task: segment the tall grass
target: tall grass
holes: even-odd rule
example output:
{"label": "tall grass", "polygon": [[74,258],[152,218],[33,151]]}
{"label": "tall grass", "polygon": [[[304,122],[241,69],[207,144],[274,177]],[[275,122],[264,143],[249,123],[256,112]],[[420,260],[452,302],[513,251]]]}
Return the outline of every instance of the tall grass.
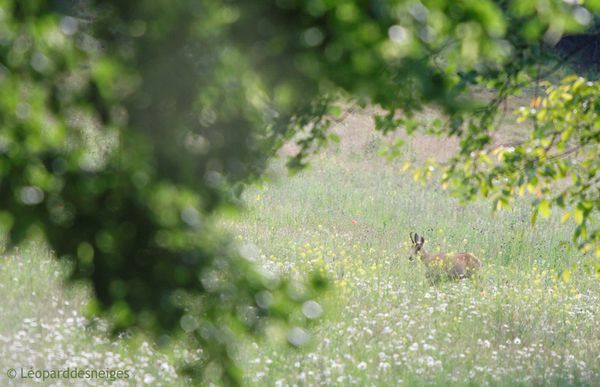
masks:
{"label": "tall grass", "polygon": [[[121,337],[111,337],[108,331],[108,324],[101,320],[90,321],[82,315],[89,296],[89,290],[81,286],[64,284],[70,267],[54,259],[46,244],[31,242],[16,250],[0,256],[0,385],[104,385],[123,386],[147,384],[152,385],[183,385],[185,380],[177,377],[175,355],[168,357],[141,336]],[[32,378],[21,378],[22,373],[26,375],[28,371],[57,370],[63,371],[68,369],[106,371],[126,370],[129,377],[120,379],[108,377],[85,379],[58,378],[54,379]],[[10,379],[8,372],[12,369],[17,370],[17,378]]]}
{"label": "tall grass", "polygon": [[[312,169],[289,179],[276,166],[274,182],[245,193],[249,207],[243,218],[227,224],[243,243],[252,243],[262,251],[262,263],[272,271],[300,276],[312,270],[324,270],[332,280],[332,290],[321,300],[325,313],[313,330],[311,344],[294,350],[270,341],[246,344],[239,357],[248,365],[247,382],[254,385],[348,385],[353,384],[512,385],[548,384],[553,385],[600,385],[600,281],[583,267],[587,259],[571,248],[570,237],[572,229],[553,218],[531,226],[528,199],[517,202],[513,211],[491,214],[489,202],[476,202],[463,207],[434,184],[422,186],[401,175],[397,166],[376,158],[330,154],[315,161]],[[471,252],[481,258],[484,269],[476,279],[431,286],[426,279],[422,265],[408,261],[409,234],[412,230],[424,235],[429,252]]]}

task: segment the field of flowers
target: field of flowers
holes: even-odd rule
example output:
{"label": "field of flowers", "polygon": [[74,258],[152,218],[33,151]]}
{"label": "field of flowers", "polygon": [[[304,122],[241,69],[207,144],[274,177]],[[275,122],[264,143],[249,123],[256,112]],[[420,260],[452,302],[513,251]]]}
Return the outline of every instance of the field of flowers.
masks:
{"label": "field of flowers", "polygon": [[[572,225],[560,222],[560,213],[531,227],[528,198],[523,198],[512,211],[492,214],[488,201],[461,206],[434,182],[424,187],[401,173],[400,163],[387,162],[375,154],[379,140],[375,137],[353,142],[354,136],[347,136],[339,147],[321,154],[309,170],[289,178],[281,162],[274,162],[269,182],[245,191],[246,210],[240,217],[226,219],[222,225],[231,231],[244,249],[251,249],[267,272],[301,278],[318,269],[330,278],[330,288],[321,298],[305,306],[304,315],[316,318],[307,331],[297,328],[288,336],[272,328],[268,340],[244,340],[237,355],[246,372],[245,383],[258,386],[309,385],[506,385],[600,385],[600,281],[593,267],[594,257],[576,252],[570,240]],[[130,370],[131,379],[114,381],[110,385],[189,385],[175,372],[178,359],[196,356],[177,344],[166,354],[141,337],[111,338],[103,321],[90,325],[83,315],[88,290],[78,287],[63,289],[61,282],[69,268],[53,259],[45,246],[36,243],[0,258],[0,385],[24,383],[6,378],[8,368],[57,369],[69,367]],[[428,252],[472,252],[484,262],[481,274],[469,280],[429,285],[422,264],[408,261],[410,231],[424,235]],[[443,146],[432,142],[409,146],[433,155],[444,152]],[[69,380],[53,380],[52,385],[69,385]],[[296,349],[284,343],[288,341],[305,344]],[[354,116],[355,127],[362,126],[361,117]],[[107,384],[96,379],[92,384]]]}
{"label": "field of flowers", "polygon": [[[179,356],[191,356],[185,352],[168,356],[160,352],[146,340],[131,337],[127,340],[109,336],[107,323],[101,320],[92,325],[83,315],[88,293],[85,289],[76,286],[64,288],[63,282],[68,270],[66,266],[52,258],[47,248],[40,243],[32,243],[12,254],[0,256],[0,386],[51,385],[55,386],[70,385],[106,385],[119,386],[142,385],[170,385],[183,384],[176,371],[173,360]],[[116,378],[116,373],[105,378],[77,379],[62,378],[45,380],[34,372],[66,369],[76,370],[115,371],[120,370],[127,371],[127,377]],[[33,372],[32,377],[21,378],[21,374],[27,376],[28,372]],[[16,377],[10,375],[11,370],[16,370]]]}
{"label": "field of flowers", "polygon": [[[422,186],[401,175],[397,166],[377,158],[329,154],[314,163],[313,169],[291,178],[276,170],[274,181],[247,193],[248,210],[244,218],[229,225],[243,244],[252,244],[260,250],[261,261],[272,272],[302,276],[311,270],[324,270],[332,280],[331,289],[320,301],[325,312],[312,330],[310,342],[301,349],[293,349],[267,341],[246,344],[241,355],[248,371],[247,382],[253,385],[547,385],[600,385],[600,280],[589,266],[594,257],[581,255],[572,249],[570,226],[555,218],[531,226],[529,209],[526,198],[511,211],[491,214],[489,202],[479,202],[463,207],[435,185]],[[483,259],[482,275],[470,280],[429,285],[421,264],[407,260],[411,230],[424,234],[429,252],[471,252]]]}

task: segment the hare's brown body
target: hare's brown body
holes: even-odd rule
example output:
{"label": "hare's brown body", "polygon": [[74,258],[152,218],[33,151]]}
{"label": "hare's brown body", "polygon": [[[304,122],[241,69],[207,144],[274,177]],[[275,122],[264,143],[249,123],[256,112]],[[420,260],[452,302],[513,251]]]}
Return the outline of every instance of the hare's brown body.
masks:
{"label": "hare's brown body", "polygon": [[480,260],[471,253],[457,253],[451,254],[447,253],[433,254],[429,254],[424,250],[423,246],[425,239],[421,236],[415,233],[414,240],[411,232],[412,247],[410,261],[417,257],[426,267],[427,271],[427,275],[431,280],[436,281],[444,277],[452,279],[457,279],[468,278],[480,269],[482,265]]}

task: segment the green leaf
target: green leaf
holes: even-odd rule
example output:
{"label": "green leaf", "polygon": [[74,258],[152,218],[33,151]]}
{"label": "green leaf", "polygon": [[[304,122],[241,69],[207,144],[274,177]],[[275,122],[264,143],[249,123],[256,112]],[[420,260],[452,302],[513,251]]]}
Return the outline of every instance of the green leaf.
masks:
{"label": "green leaf", "polygon": [[538,209],[540,214],[543,218],[548,218],[551,216],[552,210],[551,208],[552,206],[551,202],[545,199],[542,199],[538,205]]}
{"label": "green leaf", "polygon": [[536,225],[535,224],[537,220],[538,212],[539,212],[537,208],[535,209],[534,209],[531,217],[531,221],[532,225]]}
{"label": "green leaf", "polygon": [[597,12],[600,11],[600,0],[587,0],[585,3],[585,4],[589,9],[589,10],[593,12]]}
{"label": "green leaf", "polygon": [[561,276],[561,280],[565,283],[568,283],[570,279],[571,275],[571,273],[569,269],[565,269],[562,274]]}
{"label": "green leaf", "polygon": [[581,209],[577,208],[576,208],[573,213],[573,215],[575,222],[579,225],[581,225],[583,223],[584,217],[584,213]]}
{"label": "green leaf", "polygon": [[339,143],[341,139],[340,140],[340,136],[334,133],[330,133],[328,137],[329,140],[335,143]]}
{"label": "green leaf", "polygon": [[334,117],[339,118],[342,114],[343,111],[342,110],[339,106],[330,106],[329,109],[329,113]]}

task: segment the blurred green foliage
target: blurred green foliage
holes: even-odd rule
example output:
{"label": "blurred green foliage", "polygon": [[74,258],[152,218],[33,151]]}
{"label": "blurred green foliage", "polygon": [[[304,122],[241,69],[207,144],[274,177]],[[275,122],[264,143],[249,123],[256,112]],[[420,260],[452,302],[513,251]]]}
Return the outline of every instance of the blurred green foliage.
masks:
{"label": "blurred green foliage", "polygon": [[[418,128],[412,117],[425,103],[437,103],[452,119],[438,130],[464,137],[463,156],[488,144],[491,121],[499,103],[496,99],[482,112],[464,96],[471,86],[484,85],[498,89],[501,97],[507,96],[543,56],[541,40],[552,43],[565,32],[582,30],[589,23],[588,16],[600,8],[598,1],[568,2],[560,0],[478,1],[390,1],[282,0],[230,1],[223,0],[85,1],[0,0],[0,224],[13,245],[32,235],[43,235],[58,255],[75,261],[73,278],[92,282],[96,297],[90,311],[111,316],[117,329],[138,326],[160,335],[181,329],[194,336],[206,355],[195,371],[209,363],[219,365],[219,377],[230,384],[240,380],[232,357],[237,331],[258,332],[270,321],[290,322],[294,307],[314,297],[325,282],[317,276],[303,286],[262,275],[251,261],[257,257],[251,245],[240,249],[213,225],[212,213],[236,205],[244,183],[259,177],[269,157],[286,141],[296,135],[302,150],[289,161],[292,168],[302,167],[308,155],[333,138],[327,131],[330,120],[341,113],[337,101],[377,104],[388,112],[377,119],[379,129],[386,131],[399,127]],[[467,116],[479,118],[479,124],[464,125]]]}

